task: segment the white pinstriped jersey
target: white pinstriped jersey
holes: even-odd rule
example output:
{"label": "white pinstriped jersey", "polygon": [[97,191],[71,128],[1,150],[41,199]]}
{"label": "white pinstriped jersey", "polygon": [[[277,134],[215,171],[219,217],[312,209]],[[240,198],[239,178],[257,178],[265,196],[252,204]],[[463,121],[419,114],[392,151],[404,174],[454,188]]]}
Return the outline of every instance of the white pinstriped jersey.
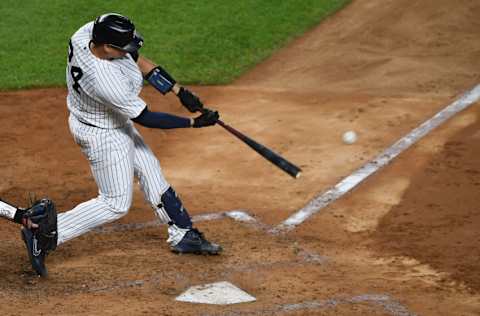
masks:
{"label": "white pinstriped jersey", "polygon": [[139,67],[129,54],[120,59],[108,60],[99,59],[89,50],[89,44],[92,36],[93,22],[89,22],[78,30],[72,37],[69,44],[69,53],[66,73],[68,92],[67,103],[69,111],[81,122],[103,128],[118,128],[124,126],[130,119],[138,116],[146,106],[145,102],[139,97],[143,84],[143,78]]}
{"label": "white pinstriped jersey", "polygon": [[[108,60],[100,59],[93,55],[89,48],[93,26],[93,21],[80,28],[71,38],[66,73],[68,90],[67,103],[70,111],[69,126],[74,139],[90,163],[92,173],[99,189],[99,195],[95,198],[80,204],[70,211],[58,214],[58,245],[89,231],[94,227],[116,220],[127,213],[132,203],[134,175],[138,178],[142,190],[146,199],[155,211],[161,221],[167,223],[172,221],[161,203],[161,196],[171,187],[164,177],[159,162],[130,119],[138,116],[146,106],[145,102],[138,96],[142,87],[143,79],[140,70],[129,54],[122,59]],[[175,246],[183,237],[189,229],[171,225],[168,229],[169,239],[166,241]]]}

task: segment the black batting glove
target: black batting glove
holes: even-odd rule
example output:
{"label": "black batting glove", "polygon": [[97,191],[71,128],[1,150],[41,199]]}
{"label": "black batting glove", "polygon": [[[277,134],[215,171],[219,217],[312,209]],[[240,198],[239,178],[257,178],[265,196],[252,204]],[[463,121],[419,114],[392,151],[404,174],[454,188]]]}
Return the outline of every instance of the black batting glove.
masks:
{"label": "black batting glove", "polygon": [[183,87],[181,87],[178,94],[177,95],[179,98],[183,106],[185,106],[189,111],[193,113],[199,111],[203,109],[203,105],[199,98],[194,94],[187,89]]}
{"label": "black batting glove", "polygon": [[202,114],[194,119],[193,127],[198,128],[202,127],[215,125],[219,119],[219,114],[217,111],[207,110],[209,109],[204,109]]}

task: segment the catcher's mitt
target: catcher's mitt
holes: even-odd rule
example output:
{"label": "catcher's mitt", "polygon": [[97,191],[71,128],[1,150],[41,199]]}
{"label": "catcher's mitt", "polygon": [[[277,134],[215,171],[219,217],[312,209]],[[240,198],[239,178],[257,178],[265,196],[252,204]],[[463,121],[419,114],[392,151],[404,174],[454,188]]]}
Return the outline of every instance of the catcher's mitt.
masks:
{"label": "catcher's mitt", "polygon": [[27,227],[28,220],[39,226],[35,228],[30,228],[38,241],[38,247],[47,253],[56,249],[57,243],[57,214],[55,206],[52,200],[45,198],[38,201],[34,202],[32,206],[24,211],[22,221],[23,225]]}

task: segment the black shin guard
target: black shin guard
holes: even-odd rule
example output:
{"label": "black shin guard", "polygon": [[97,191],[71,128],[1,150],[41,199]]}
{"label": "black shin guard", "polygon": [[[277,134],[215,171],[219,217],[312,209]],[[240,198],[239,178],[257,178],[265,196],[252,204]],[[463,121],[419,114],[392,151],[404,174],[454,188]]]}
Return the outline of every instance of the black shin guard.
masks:
{"label": "black shin guard", "polygon": [[168,224],[174,224],[180,228],[188,229],[192,228],[192,222],[187,210],[183,207],[182,203],[178,197],[176,193],[171,186],[161,197],[161,202],[157,207],[164,209],[167,214],[172,222]]}

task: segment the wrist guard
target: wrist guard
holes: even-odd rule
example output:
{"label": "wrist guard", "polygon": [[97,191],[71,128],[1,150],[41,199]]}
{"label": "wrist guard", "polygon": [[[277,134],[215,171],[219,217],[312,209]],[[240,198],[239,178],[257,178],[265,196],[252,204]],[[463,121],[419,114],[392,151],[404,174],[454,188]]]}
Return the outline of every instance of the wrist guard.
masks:
{"label": "wrist guard", "polygon": [[151,70],[145,77],[146,80],[155,88],[163,94],[165,94],[170,91],[175,84],[177,82],[165,71],[161,66],[157,66],[157,67]]}

